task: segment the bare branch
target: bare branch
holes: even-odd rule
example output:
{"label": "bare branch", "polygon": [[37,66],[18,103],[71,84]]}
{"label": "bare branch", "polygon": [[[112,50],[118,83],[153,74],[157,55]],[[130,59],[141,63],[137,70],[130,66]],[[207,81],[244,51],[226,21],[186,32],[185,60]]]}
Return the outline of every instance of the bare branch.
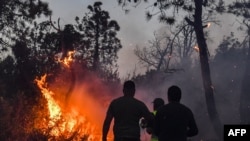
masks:
{"label": "bare branch", "polygon": [[60,18],[58,18],[58,28],[56,28],[52,21],[51,15],[50,17],[50,23],[53,28],[59,32],[61,32],[60,26],[59,21],[60,23]]}

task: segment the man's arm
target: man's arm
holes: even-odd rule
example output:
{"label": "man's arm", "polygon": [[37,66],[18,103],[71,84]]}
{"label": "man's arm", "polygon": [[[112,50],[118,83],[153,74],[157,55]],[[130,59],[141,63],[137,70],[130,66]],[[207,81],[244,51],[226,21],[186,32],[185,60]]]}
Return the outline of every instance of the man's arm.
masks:
{"label": "man's arm", "polygon": [[107,136],[110,126],[113,116],[107,113],[106,117],[104,121],[102,133],[102,141],[107,141]]}
{"label": "man's arm", "polygon": [[191,118],[189,122],[189,123],[188,127],[189,125],[188,129],[189,127],[187,134],[188,137],[190,137],[194,136],[198,134],[198,130],[194,117],[192,111],[191,113]]}

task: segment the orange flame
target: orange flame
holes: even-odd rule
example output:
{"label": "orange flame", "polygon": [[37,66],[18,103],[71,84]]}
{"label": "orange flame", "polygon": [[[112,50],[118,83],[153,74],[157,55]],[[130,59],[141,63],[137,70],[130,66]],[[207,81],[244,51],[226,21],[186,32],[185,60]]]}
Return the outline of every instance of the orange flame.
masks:
{"label": "orange flame", "polygon": [[59,136],[62,134],[71,133],[78,130],[78,134],[83,135],[81,136],[87,135],[89,140],[93,141],[97,140],[96,141],[101,139],[101,136],[99,135],[94,134],[98,131],[95,131],[95,126],[93,125],[88,121],[87,120],[85,116],[79,114],[78,110],[73,108],[72,108],[68,111],[63,111],[59,104],[60,103],[53,98],[54,92],[53,92],[47,88],[46,77],[46,73],[45,75],[40,78],[42,79],[37,79],[35,80],[43,95],[47,101],[49,114],[50,119],[48,127],[52,129],[50,133],[53,136]]}
{"label": "orange flame", "polygon": [[57,61],[63,64],[68,68],[69,68],[71,63],[73,60],[73,56],[75,52],[76,51],[70,51],[67,53],[67,57],[61,59],[59,56],[57,59]]}
{"label": "orange flame", "polygon": [[[87,141],[100,141],[101,139],[101,128],[100,124],[96,125],[97,120],[95,121],[89,119],[88,114],[93,114],[93,109],[91,109],[85,105],[84,107],[82,104],[80,108],[78,101],[73,101],[67,108],[62,106],[60,104],[64,103],[59,99],[55,97],[62,94],[59,94],[60,90],[58,91],[49,89],[48,84],[46,80],[47,75],[45,73],[40,79],[36,77],[35,81],[37,85],[40,89],[42,94],[46,100],[47,102],[48,111],[49,117],[48,128],[52,130],[49,132],[51,136],[57,137],[64,136],[68,138],[72,137],[72,134],[77,134],[78,136],[77,140],[81,140],[83,139]],[[57,60],[68,68],[72,67],[70,66],[71,62],[73,61],[73,57],[74,51],[70,52],[68,52],[68,56],[63,59],[59,59]],[[74,93],[76,94],[83,93],[78,90]],[[82,98],[80,98],[86,100],[85,103],[89,103],[86,99],[86,97]],[[61,89],[56,84],[56,89]],[[112,139],[109,135],[108,140]],[[83,89],[83,87],[78,87],[79,89]],[[54,87],[50,85],[50,88],[54,88]],[[88,92],[86,91],[84,90],[84,93]],[[100,117],[96,118],[100,119]]]}
{"label": "orange flame", "polygon": [[207,27],[208,29],[211,25],[210,21],[208,24],[207,22]]}
{"label": "orange flame", "polygon": [[47,75],[45,74],[46,75],[42,76],[40,80],[36,79],[35,81],[36,81],[39,88],[40,88],[43,95],[46,99],[48,102],[48,109],[50,114],[50,118],[52,119],[59,118],[61,116],[61,112],[60,108],[56,102],[52,97],[54,94],[54,93],[46,88],[48,86],[46,86],[47,84],[45,82]]}
{"label": "orange flame", "polygon": [[199,52],[199,48],[198,45],[195,45],[193,48],[198,52]]}

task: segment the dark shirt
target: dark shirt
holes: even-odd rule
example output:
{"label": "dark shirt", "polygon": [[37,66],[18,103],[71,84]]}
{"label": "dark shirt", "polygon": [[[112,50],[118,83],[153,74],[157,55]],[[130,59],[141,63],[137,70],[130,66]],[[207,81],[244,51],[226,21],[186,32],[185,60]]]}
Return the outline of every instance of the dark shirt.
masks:
{"label": "dark shirt", "polygon": [[131,138],[140,138],[140,132],[139,121],[142,117],[146,118],[150,118],[151,116],[150,112],[144,103],[132,97],[124,96],[122,96],[112,101],[108,109],[107,114],[114,117],[114,126],[113,131],[116,138],[118,137]]}
{"label": "dark shirt", "polygon": [[155,119],[155,133],[158,137],[158,141],[187,141],[187,137],[191,137],[196,135],[198,134],[198,130],[192,111],[187,107],[183,105],[178,102],[172,102],[170,103],[165,105],[158,110]]}

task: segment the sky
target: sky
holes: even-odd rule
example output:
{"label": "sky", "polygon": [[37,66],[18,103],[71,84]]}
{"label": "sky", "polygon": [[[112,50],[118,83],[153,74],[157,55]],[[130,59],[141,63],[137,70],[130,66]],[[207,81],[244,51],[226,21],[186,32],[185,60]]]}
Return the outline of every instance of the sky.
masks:
{"label": "sky", "polygon": [[[153,39],[153,33],[158,31],[162,29],[161,27],[166,26],[162,23],[159,23],[156,16],[149,21],[146,20],[145,12],[150,3],[142,3],[135,8],[130,6],[130,12],[126,15],[121,6],[118,6],[117,0],[100,0],[103,4],[101,9],[108,11],[112,20],[116,20],[120,26],[121,29],[118,33],[118,38],[120,38],[123,47],[118,53],[118,64],[119,68],[118,70],[121,78],[125,78],[135,70],[139,73],[145,71],[139,63],[138,59],[134,54],[134,50],[136,46],[142,47],[146,46],[149,40]],[[42,0],[48,2],[49,2],[49,6],[53,12],[52,20],[56,21],[59,17],[61,20],[61,24],[68,24],[73,23],[76,16],[82,18],[84,13],[88,11],[87,8],[88,5],[93,5],[94,0]],[[224,36],[224,35],[228,35],[231,31],[235,30],[235,23],[236,18],[229,15],[218,16],[221,21],[221,26],[216,25],[212,25],[209,29],[210,33],[210,38],[214,41],[207,41],[211,54]]]}

